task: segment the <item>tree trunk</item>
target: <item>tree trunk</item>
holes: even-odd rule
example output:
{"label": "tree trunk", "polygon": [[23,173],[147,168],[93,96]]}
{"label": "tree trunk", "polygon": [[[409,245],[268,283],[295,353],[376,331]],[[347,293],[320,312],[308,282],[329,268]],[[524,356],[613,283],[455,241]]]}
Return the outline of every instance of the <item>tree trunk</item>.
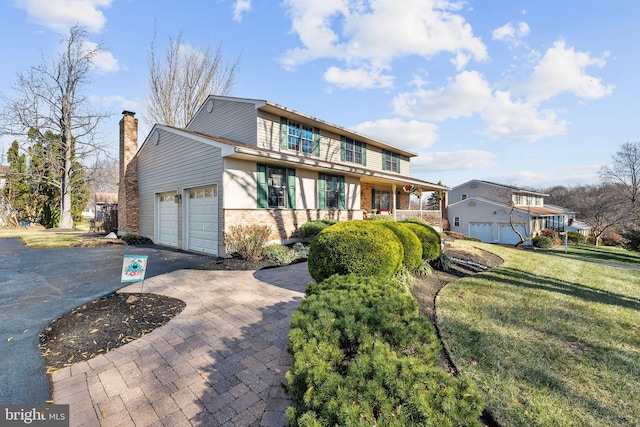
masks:
{"label": "tree trunk", "polygon": [[64,95],[62,103],[62,112],[61,125],[62,131],[61,139],[62,161],[61,182],[60,211],[59,228],[68,229],[73,228],[73,219],[71,213],[71,174],[72,158],[71,111],[68,97]]}

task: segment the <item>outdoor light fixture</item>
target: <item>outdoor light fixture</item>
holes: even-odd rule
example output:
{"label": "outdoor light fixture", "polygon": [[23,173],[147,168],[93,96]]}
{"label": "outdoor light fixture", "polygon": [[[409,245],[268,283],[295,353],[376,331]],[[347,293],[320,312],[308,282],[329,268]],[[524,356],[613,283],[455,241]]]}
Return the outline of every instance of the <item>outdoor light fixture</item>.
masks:
{"label": "outdoor light fixture", "polygon": [[175,198],[175,203],[180,203],[181,199],[181,195],[180,193],[176,193]]}

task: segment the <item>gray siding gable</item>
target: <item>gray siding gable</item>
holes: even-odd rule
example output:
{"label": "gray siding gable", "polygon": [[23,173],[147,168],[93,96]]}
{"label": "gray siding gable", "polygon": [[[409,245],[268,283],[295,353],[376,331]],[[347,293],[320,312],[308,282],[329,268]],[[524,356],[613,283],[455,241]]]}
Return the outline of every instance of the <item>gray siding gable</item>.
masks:
{"label": "gray siding gable", "polygon": [[213,136],[217,136],[236,141],[249,145],[257,146],[257,132],[258,128],[257,119],[257,109],[260,104],[260,101],[254,101],[220,98],[221,97],[210,96],[187,126],[187,130],[193,131]]}

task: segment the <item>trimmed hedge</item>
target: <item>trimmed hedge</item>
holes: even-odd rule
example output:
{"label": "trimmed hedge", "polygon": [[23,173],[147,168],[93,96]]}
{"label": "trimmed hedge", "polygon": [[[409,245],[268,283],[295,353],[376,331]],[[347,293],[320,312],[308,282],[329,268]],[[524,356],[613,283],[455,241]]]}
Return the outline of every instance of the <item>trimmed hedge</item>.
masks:
{"label": "trimmed hedge", "polygon": [[339,221],[332,219],[322,219],[320,220],[316,220],[310,221],[304,224],[300,228],[300,233],[302,237],[306,237],[310,238],[314,237],[324,229],[332,225],[337,223]]}
{"label": "trimmed hedge", "polygon": [[542,235],[538,235],[533,238],[532,241],[534,247],[545,249],[553,248],[556,245],[553,238],[548,236]]}
{"label": "trimmed hedge", "polygon": [[335,274],[345,275],[354,274],[361,276],[376,276],[382,278],[390,278],[396,273],[402,264],[404,252],[401,242],[394,233],[380,222],[352,220],[335,224],[323,230],[312,240],[308,256],[308,271],[315,281],[320,282]]}
{"label": "trimmed hedge", "polygon": [[453,377],[438,368],[438,354],[440,347],[434,328],[425,318],[419,315],[417,301],[394,281],[350,275],[333,277],[320,284],[310,284],[305,298],[293,314],[288,342],[293,356],[292,369],[287,373],[288,389],[293,405],[287,411],[287,420],[291,426],[459,426],[479,426],[478,418],[483,406],[478,392],[470,381]]}
{"label": "trimmed hedge", "polygon": [[422,260],[422,245],[420,240],[412,230],[404,224],[393,221],[382,221],[379,223],[393,231],[403,245],[404,255],[402,263],[407,269],[411,271],[417,268],[420,264]]}
{"label": "trimmed hedge", "polygon": [[441,238],[437,231],[427,224],[422,222],[412,221],[403,221],[402,223],[413,231],[417,236],[421,242],[422,246],[422,258],[429,261],[437,259],[439,257],[441,250]]}

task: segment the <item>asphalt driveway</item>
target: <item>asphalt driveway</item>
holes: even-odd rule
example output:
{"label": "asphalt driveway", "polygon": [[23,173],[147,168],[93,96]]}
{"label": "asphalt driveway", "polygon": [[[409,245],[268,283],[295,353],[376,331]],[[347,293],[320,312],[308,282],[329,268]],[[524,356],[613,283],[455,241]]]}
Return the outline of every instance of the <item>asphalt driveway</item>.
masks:
{"label": "asphalt driveway", "polygon": [[0,404],[41,404],[50,398],[50,387],[38,346],[39,334],[50,322],[82,304],[109,294],[126,285],[120,282],[123,254],[148,255],[146,278],[185,268],[191,268],[211,260],[211,257],[152,245],[134,246],[118,245],[92,248],[30,249],[25,247],[19,239],[0,239],[0,360],[3,366],[0,370]]}

